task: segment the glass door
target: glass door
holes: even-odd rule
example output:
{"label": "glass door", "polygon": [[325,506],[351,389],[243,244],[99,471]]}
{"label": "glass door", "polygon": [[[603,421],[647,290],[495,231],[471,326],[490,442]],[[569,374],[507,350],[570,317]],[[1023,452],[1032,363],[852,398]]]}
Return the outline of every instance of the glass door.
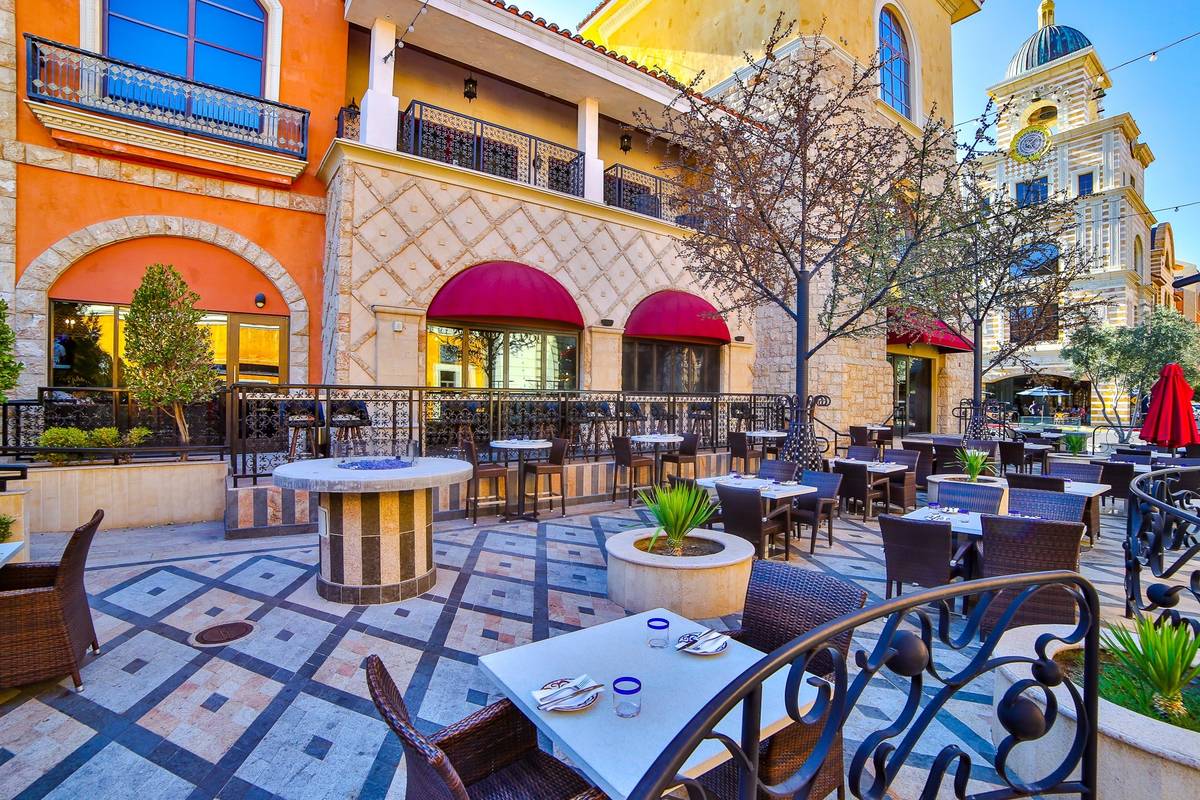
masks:
{"label": "glass door", "polygon": [[911,433],[926,433],[931,431],[933,360],[925,358],[898,354],[886,354],[893,371],[893,386],[894,424],[900,431],[902,436]]}
{"label": "glass door", "polygon": [[228,338],[230,351],[227,356],[228,372],[231,381],[273,384],[286,382],[286,362],[287,320],[280,318],[239,314],[231,314],[229,320],[230,334]]}

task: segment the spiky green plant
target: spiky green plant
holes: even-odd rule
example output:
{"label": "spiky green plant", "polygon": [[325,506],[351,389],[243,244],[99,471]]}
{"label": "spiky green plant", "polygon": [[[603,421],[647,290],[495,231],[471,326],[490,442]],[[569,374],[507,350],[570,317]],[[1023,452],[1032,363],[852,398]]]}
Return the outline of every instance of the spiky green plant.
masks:
{"label": "spiky green plant", "polygon": [[1200,637],[1186,621],[1175,625],[1169,619],[1158,623],[1147,615],[1137,615],[1133,630],[1110,623],[1102,636],[1103,643],[1110,653],[1133,675],[1144,682],[1153,693],[1153,707],[1166,719],[1176,719],[1187,715],[1182,693],[1185,687],[1200,676],[1200,664],[1195,664],[1200,648]]}
{"label": "spiky green plant", "polygon": [[1075,455],[1080,455],[1085,452],[1087,445],[1087,438],[1085,434],[1076,432],[1065,434],[1062,438],[1062,442],[1070,454]]}
{"label": "spiky green plant", "polygon": [[689,532],[703,525],[712,515],[715,509],[706,490],[690,484],[680,484],[666,488],[659,486],[654,487],[651,493],[640,491],[639,496],[656,521],[657,527],[650,540],[648,550],[653,550],[659,536],[665,534],[668,548],[673,555],[681,555],[683,540]]}
{"label": "spiky green plant", "polygon": [[970,482],[976,482],[981,474],[988,468],[989,454],[985,451],[962,448],[957,451],[956,458],[961,469],[969,478]]}

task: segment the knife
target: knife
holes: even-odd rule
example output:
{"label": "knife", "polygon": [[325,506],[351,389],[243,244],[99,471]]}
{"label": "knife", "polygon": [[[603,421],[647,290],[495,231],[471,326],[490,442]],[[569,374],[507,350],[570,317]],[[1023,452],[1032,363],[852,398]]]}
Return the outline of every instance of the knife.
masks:
{"label": "knife", "polygon": [[583,687],[578,681],[588,678],[584,675],[573,680],[569,683],[553,691],[539,702],[539,705],[544,704],[551,704],[573,692]]}
{"label": "knife", "polygon": [[694,646],[710,638],[715,635],[722,635],[718,631],[711,629],[706,629],[692,641],[688,642],[680,642],[676,644],[676,650],[683,650]]}
{"label": "knife", "polygon": [[605,684],[589,684],[561,697],[558,697],[538,704],[538,709],[544,711],[551,710],[563,702],[593,691],[603,689]]}

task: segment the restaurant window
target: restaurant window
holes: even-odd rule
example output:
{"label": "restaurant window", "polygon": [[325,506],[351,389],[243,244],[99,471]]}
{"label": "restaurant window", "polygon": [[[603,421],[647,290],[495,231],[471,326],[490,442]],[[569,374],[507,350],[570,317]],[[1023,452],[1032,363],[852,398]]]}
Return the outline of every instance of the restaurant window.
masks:
{"label": "restaurant window", "polygon": [[427,329],[427,385],[445,388],[476,388],[546,390],[573,390],[577,388],[578,336],[574,333],[450,325],[431,322]]}
{"label": "restaurant window", "polygon": [[1043,310],[1033,306],[1022,307],[1010,313],[1010,341],[1031,343],[1054,342],[1059,339],[1058,312],[1057,305],[1049,305]]}
{"label": "restaurant window", "polygon": [[1045,202],[1048,198],[1048,179],[1045,175],[1028,181],[1017,183],[1016,188],[1016,199],[1019,207],[1024,207],[1038,203]]}
{"label": "restaurant window", "polygon": [[719,391],[721,349],[718,345],[652,340],[627,337],[623,343],[623,387],[624,391],[682,393],[715,393]]}
{"label": "restaurant window", "polygon": [[1078,175],[1078,196],[1088,196],[1094,193],[1094,172],[1088,172]]}
{"label": "restaurant window", "polygon": [[[51,304],[51,354],[50,385],[58,387],[121,387],[125,385],[125,325],[129,310],[127,306],[54,300]],[[213,369],[230,381],[277,384],[286,376],[288,323],[286,318],[263,315],[206,312],[198,324],[209,333],[213,351]]]}
{"label": "restaurant window", "polygon": [[897,17],[891,9],[883,9],[879,19],[879,37],[881,96],[884,101],[896,111],[907,118],[912,118],[911,89],[911,60],[908,42]]}

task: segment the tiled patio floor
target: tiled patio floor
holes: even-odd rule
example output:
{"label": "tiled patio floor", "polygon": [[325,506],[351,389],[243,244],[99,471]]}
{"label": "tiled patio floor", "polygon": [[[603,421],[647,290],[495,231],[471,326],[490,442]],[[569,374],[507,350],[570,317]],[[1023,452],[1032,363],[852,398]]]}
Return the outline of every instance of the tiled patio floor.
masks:
{"label": "tiled patio floor", "polygon": [[[441,523],[436,530],[439,581],[430,595],[395,605],[355,608],[325,603],[314,592],[315,536],[226,542],[214,526],[101,533],[92,552],[87,582],[103,652],[84,666],[85,692],[70,691],[70,680],[0,693],[0,798],[156,798],[399,798],[405,793],[400,746],[377,716],[367,694],[361,663],[370,652],[382,655],[423,725],[432,731],[494,700],[496,691],[475,665],[479,655],[613,619],[625,613],[605,596],[604,540],[609,533],[638,524],[638,511],[595,507],[562,520],[501,526]],[[882,554],[877,524],[839,520],[832,550],[819,543],[815,557],[796,550],[792,563],[844,576],[864,587],[875,600],[883,597]],[[978,764],[990,761],[990,684],[961,692],[939,716],[910,762],[919,769],[947,742],[957,742]],[[1098,584],[1109,613],[1118,613],[1122,602],[1121,518],[1105,516],[1102,542],[1083,556],[1085,574]],[[847,748],[898,710],[904,696],[898,687],[874,686],[846,733]],[[199,649],[187,644],[190,634],[217,621],[249,618],[258,626],[251,636],[221,649]],[[56,556],[66,538],[46,535],[35,542],[35,555]],[[939,653],[937,657],[958,664],[965,654]],[[869,644],[871,632],[858,632],[855,644]],[[916,797],[902,783],[894,796]],[[976,776],[990,783],[986,768]]]}

